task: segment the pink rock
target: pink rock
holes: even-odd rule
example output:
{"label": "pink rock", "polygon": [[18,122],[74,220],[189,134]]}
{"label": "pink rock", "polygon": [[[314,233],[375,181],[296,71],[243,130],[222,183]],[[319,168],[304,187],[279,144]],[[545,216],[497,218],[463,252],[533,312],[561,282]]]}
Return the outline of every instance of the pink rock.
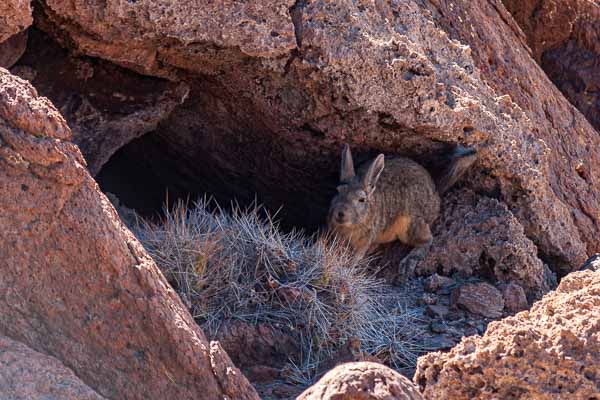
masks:
{"label": "pink rock", "polygon": [[502,316],[502,312],[504,308],[504,301],[501,292],[493,286],[487,283],[482,282],[478,283],[472,283],[464,284],[453,292],[452,299],[453,304],[461,306],[473,313],[481,315],[488,318],[498,318]]}

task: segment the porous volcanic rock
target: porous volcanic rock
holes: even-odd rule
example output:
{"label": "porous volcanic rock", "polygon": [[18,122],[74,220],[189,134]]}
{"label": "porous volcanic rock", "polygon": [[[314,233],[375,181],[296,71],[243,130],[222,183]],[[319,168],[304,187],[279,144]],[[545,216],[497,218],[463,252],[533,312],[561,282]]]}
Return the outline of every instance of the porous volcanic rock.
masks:
{"label": "porous volcanic rock", "polygon": [[[527,116],[528,122],[519,126],[525,132],[530,132],[536,140],[500,135],[522,149],[509,155],[503,152],[496,153],[499,163],[514,156],[527,163],[532,170],[522,175],[520,171],[513,170],[526,182],[511,186],[500,186],[500,199],[506,203],[525,229],[525,234],[538,246],[540,258],[554,270],[563,274],[578,267],[586,258],[583,253],[596,252],[600,244],[597,239],[599,225],[597,177],[600,165],[589,140],[595,143],[599,136],[582,114],[566,100],[535,62],[526,43],[526,36],[500,1],[489,2],[478,0],[457,2],[449,1],[433,2],[438,23],[452,38],[470,46],[475,64],[486,84],[496,93],[506,94],[511,100]],[[527,157],[524,142],[536,149],[544,149],[545,156],[538,160]],[[568,259],[572,260],[567,264],[561,264]],[[477,23],[464,23],[470,20]],[[547,193],[549,188],[554,194]]]}
{"label": "porous volcanic rock", "polygon": [[452,296],[453,304],[463,307],[473,313],[481,315],[488,318],[498,318],[502,316],[502,312],[504,308],[504,300],[501,292],[493,286],[484,282],[468,283],[458,288],[454,291]]}
{"label": "porous volcanic rock", "polygon": [[600,8],[597,2],[581,0],[503,0],[504,4],[524,32],[534,57],[549,77],[569,100],[574,105],[584,114],[596,129],[600,129],[600,57]]}
{"label": "porous volcanic rock", "polygon": [[442,215],[434,229],[434,240],[430,250],[425,258],[416,269],[417,274],[425,275],[438,271],[446,275],[458,273],[465,277],[474,276],[485,277],[495,282],[518,282],[533,296],[541,295],[549,290],[544,274],[544,265],[536,255],[536,247],[532,241],[526,237],[522,226],[505,204],[489,197],[477,195],[469,190],[464,189],[450,194],[444,200]]}
{"label": "porous volcanic rock", "polygon": [[78,148],[70,142],[71,132],[62,116],[46,98],[40,97],[29,83],[0,68],[0,222],[0,257],[2,261],[0,279],[0,333],[25,344],[33,350],[55,357],[97,393],[107,398],[148,399],[213,399],[225,396],[233,385],[238,399],[258,399],[255,391],[222,351],[212,351],[206,338],[143,248],[120,221],[115,211],[89,174]]}
{"label": "porous volcanic rock", "polygon": [[0,398],[11,400],[45,400],[50,399],[73,400],[100,400],[104,399],[79,379],[76,375],[57,359],[34,351],[20,343],[0,335]]}
{"label": "porous volcanic rock", "polygon": [[504,305],[506,310],[513,313],[518,312],[524,310],[528,307],[528,303],[525,292],[520,284],[513,282],[503,285],[501,285],[501,289],[504,300]]}
{"label": "porous volcanic rock", "polygon": [[[600,137],[584,117],[557,90],[531,56],[523,33],[501,2],[473,1],[296,1],[209,2],[205,0],[148,2],[69,2],[49,0],[42,3],[38,24],[73,51],[99,57],[148,75],[189,80],[192,89],[187,101],[156,129],[154,140],[139,156],[169,180],[179,179],[181,186],[210,192],[219,200],[239,199],[252,201],[258,192],[258,200],[274,210],[285,204],[281,215],[292,224],[315,228],[322,222],[335,185],[342,141],[353,144],[358,162],[381,151],[412,156],[436,171],[433,160],[457,142],[477,147],[480,156],[466,184],[506,205],[537,248],[530,247],[530,257],[539,256],[554,270],[564,274],[582,263],[590,252],[599,251],[600,186],[595,185],[600,166],[594,150],[600,146]],[[166,153],[173,162],[157,161],[158,153]]]}
{"label": "porous volcanic rock", "polygon": [[3,0],[0,4],[0,43],[3,42],[12,36],[24,30],[32,24],[32,17],[31,0]]}
{"label": "porous volcanic rock", "polygon": [[409,400],[419,400],[423,399],[418,390],[408,379],[391,369],[381,364],[370,362],[357,362],[343,364],[336,367],[323,376],[320,380],[300,395],[297,400],[382,400],[386,399]]}
{"label": "porous volcanic rock", "polygon": [[600,383],[600,288],[600,274],[592,271],[573,272],[562,280],[557,290],[548,294],[528,311],[524,311],[500,321],[490,323],[485,335],[464,338],[461,343],[447,353],[430,353],[419,359],[414,381],[418,385],[424,397],[430,399],[507,399],[511,398],[534,399],[564,398],[573,399],[585,399],[598,398]]}
{"label": "porous volcanic rock", "polygon": [[[79,52],[107,59],[146,74],[173,77],[178,75],[178,69],[214,74],[220,72],[214,64],[223,66],[240,61],[240,57],[270,57],[287,56],[296,46],[296,36],[289,10],[295,3],[291,0],[253,0],[241,3],[233,0],[215,2],[203,0],[185,1],[161,1],[157,3],[111,2],[99,9],[99,4],[79,2],[70,3],[59,0],[44,1],[44,11],[48,19],[61,28],[73,41]],[[212,58],[213,62],[205,64],[206,58]]]}
{"label": "porous volcanic rock", "polygon": [[48,97],[62,113],[73,133],[72,141],[78,145],[86,160],[89,171],[94,177],[117,150],[132,140],[155,130],[159,122],[167,118],[176,106],[182,103],[188,94],[190,88],[184,82],[176,83],[142,76],[110,63],[89,57],[79,57],[71,56],[54,41],[41,31],[30,28],[30,46],[18,65],[35,70],[35,77],[31,83],[41,95]]}

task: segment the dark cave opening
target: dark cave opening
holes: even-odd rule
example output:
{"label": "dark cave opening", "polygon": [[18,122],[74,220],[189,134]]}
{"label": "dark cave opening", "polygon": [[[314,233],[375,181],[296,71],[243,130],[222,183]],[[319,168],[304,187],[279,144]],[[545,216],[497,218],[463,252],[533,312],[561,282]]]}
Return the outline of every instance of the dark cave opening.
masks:
{"label": "dark cave opening", "polygon": [[[294,194],[286,184],[276,185],[270,179],[266,182],[264,174],[260,171],[248,169],[236,173],[237,168],[227,164],[230,162],[237,166],[236,160],[231,159],[226,163],[218,163],[219,153],[196,147],[192,156],[181,154],[182,148],[175,146],[157,132],[152,132],[132,141],[118,150],[102,168],[95,178],[103,192],[114,194],[125,207],[133,209],[142,217],[151,219],[160,218],[163,214],[165,207],[169,209],[180,200],[189,203],[204,197],[212,199],[220,208],[228,210],[237,205],[243,208],[259,205],[271,216],[275,215],[280,227],[285,231],[301,229],[309,233],[318,231],[324,225],[328,202],[335,189],[337,175],[336,171],[319,179],[321,187],[329,186],[330,190],[319,190],[313,198],[309,198],[311,193],[299,188]],[[275,170],[284,177],[286,165],[282,165]],[[260,158],[260,154],[250,152],[250,156]],[[184,152],[191,150],[184,147]]]}
{"label": "dark cave opening", "polygon": [[[79,146],[102,190],[116,195],[122,203],[145,217],[160,216],[166,201],[170,207],[176,200],[193,201],[202,196],[212,197],[221,207],[226,208],[234,201],[242,207],[261,204],[272,214],[276,213],[282,230],[301,229],[314,233],[323,226],[330,200],[334,194],[338,179],[342,142],[352,141],[352,128],[346,139],[328,131],[339,127],[338,115],[317,129],[305,120],[296,121],[295,113],[274,112],[269,104],[232,93],[217,77],[195,76],[184,81],[191,88],[184,103],[179,103],[178,84],[162,79],[144,76],[100,59],[70,54],[45,32],[31,28],[28,50],[13,71],[29,77],[39,92],[48,97],[58,106],[73,130],[73,141]],[[434,161],[447,162],[438,155],[448,153],[448,146],[427,139],[416,132],[403,131],[403,144],[387,152],[408,156],[420,162],[433,172],[439,170]],[[364,126],[360,130],[386,130],[379,125],[380,116],[358,114],[339,115],[351,120],[351,126]],[[364,143],[352,147],[355,161],[359,164],[375,157],[378,153],[374,146]],[[293,102],[305,95],[284,85],[276,93]]]}
{"label": "dark cave opening", "polygon": [[[286,231],[301,229],[309,233],[323,229],[329,204],[338,182],[339,155],[334,155],[329,167],[313,162],[307,162],[303,165],[292,165],[284,151],[274,154],[273,147],[279,145],[279,140],[254,144],[248,149],[242,144],[229,142],[226,138],[215,146],[202,146],[206,141],[206,133],[184,133],[178,138],[174,137],[170,128],[163,126],[159,130],[133,140],[115,152],[95,177],[102,191],[112,193],[126,206],[146,218],[156,218],[162,216],[165,206],[169,209],[179,200],[189,203],[204,197],[212,199],[223,209],[228,210],[235,204],[243,208],[260,205],[271,215],[275,215],[282,229]],[[440,155],[420,160],[433,173],[442,170],[449,158]],[[355,156],[359,164],[372,158],[375,153],[358,151]],[[184,143],[195,138],[199,141],[194,145]],[[450,154],[446,148],[443,153]]]}
{"label": "dark cave opening", "polygon": [[[187,189],[181,187],[173,181],[169,181],[161,172],[156,170],[155,165],[167,165],[170,161],[167,156],[153,162],[147,162],[146,158],[137,156],[136,146],[140,145],[145,148],[151,145],[156,139],[155,135],[149,134],[134,140],[117,151],[102,168],[96,178],[101,190],[105,193],[109,192],[117,196],[124,205],[136,211],[139,215],[149,218],[159,215],[162,208],[166,204],[168,197],[174,200],[187,197]],[[169,172],[168,166],[164,171]]]}

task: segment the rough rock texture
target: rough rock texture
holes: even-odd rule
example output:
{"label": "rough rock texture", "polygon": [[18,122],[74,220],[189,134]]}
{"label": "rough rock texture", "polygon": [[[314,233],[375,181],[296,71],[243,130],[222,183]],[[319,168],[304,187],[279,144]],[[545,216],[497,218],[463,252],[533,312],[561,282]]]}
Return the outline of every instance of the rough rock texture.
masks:
{"label": "rough rock texture", "polygon": [[152,261],[129,231],[120,222],[114,209],[87,172],[84,161],[77,147],[69,141],[71,133],[65,121],[50,102],[41,96],[26,82],[0,69],[0,232],[0,259],[2,263],[0,278],[0,333],[23,343],[32,349],[58,359],[92,389],[107,398],[148,399],[214,399],[225,395],[233,385],[239,398],[257,399],[256,392],[222,352],[211,350],[205,337]]}
{"label": "rough rock texture", "polygon": [[[555,270],[563,273],[579,266],[585,257],[571,258],[570,267],[557,268],[564,256],[557,254],[578,253],[578,240],[587,244],[588,253],[593,252],[600,244],[595,237],[598,227],[598,201],[597,182],[599,162],[591,144],[599,137],[580,113],[566,101],[534,62],[525,46],[519,43],[524,40],[522,33],[500,2],[466,1],[460,3],[448,2],[438,3],[442,15],[447,16],[439,22],[454,37],[470,45],[476,65],[480,70],[485,81],[498,93],[507,93],[529,118],[528,123],[521,125],[520,129],[532,132],[534,137],[543,141],[548,151],[544,160],[533,161],[531,173],[525,177],[527,184],[502,190],[502,197],[525,228],[526,235],[538,245],[541,258]],[[529,222],[525,216],[530,208],[544,211],[531,213]],[[461,21],[478,21],[477,25],[466,25]],[[547,246],[551,241],[558,252],[549,250]],[[543,174],[545,183],[538,180],[538,173]],[[578,227],[569,234],[562,235],[571,230],[570,226]],[[555,241],[560,235],[563,239],[561,244]],[[445,18],[452,18],[455,22],[447,23]],[[547,193],[546,183],[554,194]],[[518,144],[524,138],[513,138]],[[504,153],[497,153],[500,158],[504,157]],[[530,190],[537,192],[532,197]]]}
{"label": "rough rock texture", "polygon": [[408,379],[384,365],[370,362],[345,363],[333,369],[322,377],[319,381],[300,395],[297,400],[389,400],[393,399],[402,400],[418,400],[423,399],[417,389]]}
{"label": "rough rock texture", "polygon": [[465,284],[458,288],[453,293],[452,300],[453,304],[466,308],[470,312],[481,315],[488,318],[498,318],[502,316],[502,312],[504,308],[504,300],[501,292],[493,286],[487,283],[481,282],[479,283],[471,283]]}
{"label": "rough rock texture", "polygon": [[70,370],[57,359],[34,351],[20,343],[0,335],[0,398],[8,400],[46,400],[50,399],[73,400],[100,400],[104,399],[85,384]]}
{"label": "rough rock texture", "polygon": [[600,128],[600,7],[596,1],[578,0],[503,0],[504,4],[520,26],[525,34],[534,57],[550,78],[562,92],[588,119],[596,129]]}
{"label": "rough rock texture", "polygon": [[0,43],[0,67],[5,68],[10,68],[18,61],[25,51],[27,46],[27,42],[28,36],[27,31],[23,31],[14,35],[5,41]]}
{"label": "rough rock texture", "polygon": [[600,391],[600,282],[600,274],[592,271],[573,272],[562,280],[557,290],[548,294],[540,301],[534,304],[530,311],[525,311],[500,321],[490,323],[484,337],[466,337],[448,353],[431,353],[420,358],[414,380],[419,386],[425,398],[432,399],[552,399],[556,398],[583,399],[597,398]]}
{"label": "rough rock texture", "polygon": [[[238,56],[242,54],[246,57],[268,57],[287,56],[296,46],[294,27],[288,9],[294,5],[294,1],[256,0],[241,3],[233,0],[217,2],[199,0],[191,1],[161,1],[150,3],[111,1],[100,9],[96,3],[66,2],[59,0],[45,1],[47,16],[67,32],[80,52],[107,59],[147,74],[170,76],[176,75],[178,69],[193,69],[207,73],[219,72],[210,64],[217,63],[225,65],[232,61],[239,61]],[[214,57],[213,63],[206,65],[196,62],[206,57]]]}
{"label": "rough rock texture", "polygon": [[528,308],[528,303],[525,292],[522,287],[518,284],[514,282],[509,283],[501,286],[502,294],[504,301],[504,305],[505,309],[509,312],[514,313],[524,310]]}
{"label": "rough rock texture", "polygon": [[32,17],[31,0],[3,0],[0,4],[0,43],[3,42],[12,36],[24,30],[32,24]]}
{"label": "rough rock texture", "polygon": [[454,279],[444,276],[438,274],[438,273],[434,273],[425,280],[424,289],[430,292],[434,292],[440,289],[446,288],[453,285],[455,283]]}
{"label": "rough rock texture", "polygon": [[73,51],[100,57],[145,74],[192,81],[188,101],[172,113],[138,154],[137,163],[145,162],[162,179],[176,181],[191,192],[206,190],[225,202],[234,197],[251,201],[258,192],[259,200],[275,210],[285,203],[281,216],[293,224],[314,227],[323,221],[328,200],[334,190],[341,142],[352,142],[359,160],[377,151],[410,155],[428,164],[451,144],[459,142],[477,147],[481,154],[467,185],[504,203],[537,247],[530,255],[539,255],[553,269],[564,274],[582,263],[590,252],[598,250],[600,187],[595,185],[600,166],[595,154],[600,138],[584,117],[560,94],[529,54],[523,34],[501,3],[482,1],[337,1],[285,2],[259,1],[214,3],[209,1],[141,2],[110,1],[101,7],[95,2],[45,0],[40,15],[40,25]]}
{"label": "rough rock texture", "polygon": [[185,83],[175,84],[167,81],[147,78],[106,62],[88,57],[72,57],[45,34],[32,28],[30,33],[31,37],[27,52],[19,63],[20,68],[25,66],[36,72],[32,83],[41,94],[49,98],[61,112],[73,132],[73,140],[80,148],[87,162],[88,168],[92,175],[96,175],[109,158],[120,148],[132,140],[156,129],[159,122],[167,118],[176,106],[182,103],[188,94],[189,88]]}
{"label": "rough rock texture", "polygon": [[[210,341],[210,365],[212,369],[212,373],[217,377],[218,388],[223,399],[254,399],[258,400],[260,399],[254,387],[250,385],[239,369],[234,366],[230,358],[217,341]],[[199,390],[195,396],[201,398],[212,399],[213,395],[201,390]],[[200,385],[197,389],[203,389]]]}
{"label": "rough rock texture", "polygon": [[519,282],[531,295],[538,295],[550,290],[544,276],[544,264],[536,257],[536,247],[531,240],[526,237],[522,226],[505,204],[485,196],[479,196],[468,190],[461,190],[447,196],[444,201],[443,212],[434,230],[434,239],[431,249],[423,261],[418,266],[416,272],[421,275],[430,274],[436,271],[448,275],[456,272],[466,277],[475,275],[488,278],[494,282]]}
{"label": "rough rock texture", "polygon": [[581,270],[585,270],[596,271],[596,272],[600,271],[600,253],[599,253],[592,255],[584,264],[581,268]]}
{"label": "rough rock texture", "polygon": [[293,336],[266,324],[252,325],[243,321],[225,321],[216,334],[216,338],[228,354],[230,354],[236,366],[243,370],[246,376],[252,381],[264,381],[268,375],[272,379],[276,378],[280,370],[289,360],[290,355],[298,353],[298,342]]}

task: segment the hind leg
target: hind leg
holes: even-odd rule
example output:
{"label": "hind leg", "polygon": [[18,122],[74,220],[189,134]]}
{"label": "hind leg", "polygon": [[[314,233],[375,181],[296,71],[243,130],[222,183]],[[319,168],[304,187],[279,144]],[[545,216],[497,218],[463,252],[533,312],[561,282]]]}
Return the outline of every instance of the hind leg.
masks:
{"label": "hind leg", "polygon": [[407,233],[407,244],[416,247],[420,247],[430,243],[433,238],[430,227],[422,218],[416,218],[412,220]]}
{"label": "hind leg", "polygon": [[408,254],[397,264],[397,273],[395,281],[397,283],[401,283],[415,276],[415,271],[417,267],[426,257],[429,254],[431,241],[424,245],[417,247],[412,248]]}
{"label": "hind leg", "polygon": [[410,251],[400,262],[397,267],[397,274],[396,283],[398,284],[414,277],[416,267],[427,255],[430,249],[430,246],[433,240],[432,234],[429,225],[423,220],[419,218],[412,221],[407,232],[407,244],[414,247]]}

